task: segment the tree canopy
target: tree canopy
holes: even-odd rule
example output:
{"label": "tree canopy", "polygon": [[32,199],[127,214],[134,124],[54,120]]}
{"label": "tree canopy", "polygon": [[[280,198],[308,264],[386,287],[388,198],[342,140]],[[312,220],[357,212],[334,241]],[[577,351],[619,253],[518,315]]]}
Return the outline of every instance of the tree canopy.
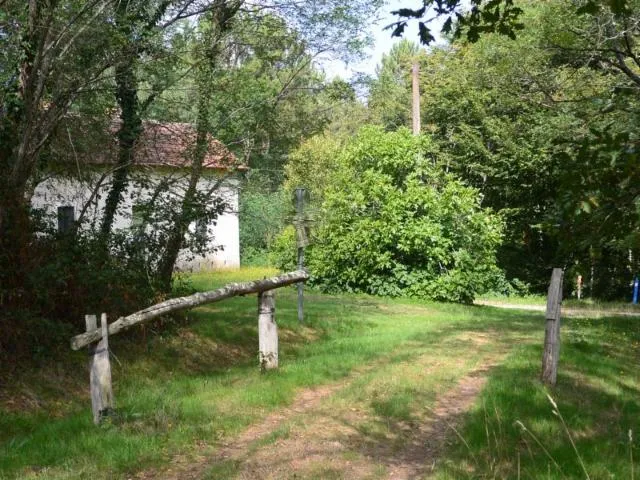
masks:
{"label": "tree canopy", "polygon": [[361,130],[340,155],[323,203],[324,219],[316,236],[317,242],[312,250],[310,263],[315,281],[328,291],[342,290],[390,296],[405,295],[451,301],[472,301],[476,292],[495,280],[499,273],[495,266],[495,250],[501,240],[501,222],[495,215],[479,206],[479,192],[466,186],[443,172],[438,163],[440,151],[427,137],[416,138],[405,128],[386,134],[379,128],[368,127]]}
{"label": "tree canopy", "polygon": [[[306,138],[323,130],[334,110],[356,98],[350,85],[338,79],[327,79],[315,62],[321,56],[346,59],[358,58],[369,41],[364,25],[380,6],[381,1],[323,2],[268,1],[255,5],[239,0],[77,1],[33,2],[2,1],[0,24],[0,298],[9,311],[24,309],[65,322],[80,322],[86,308],[134,309],[172,291],[176,259],[182,250],[197,256],[212,243],[203,230],[192,232],[194,223],[212,221],[230,206],[221,201],[215,188],[202,191],[203,160],[210,137],[231,148],[239,162],[265,172],[266,195],[280,186],[287,155]],[[187,149],[189,169],[158,181],[142,169],[132,168],[135,149],[146,125],[152,122],[186,122],[195,133]],[[91,194],[66,236],[50,228],[52,220],[31,208],[31,198],[40,183],[54,175],[82,182]],[[142,191],[151,192],[134,199],[144,228],[117,229],[114,219],[123,214],[126,196]],[[113,169],[98,174],[85,158],[108,155]],[[72,299],[63,313],[55,306],[64,295]],[[96,210],[99,198],[106,200],[95,216],[86,214]],[[19,321],[10,320],[4,325],[19,329]]]}

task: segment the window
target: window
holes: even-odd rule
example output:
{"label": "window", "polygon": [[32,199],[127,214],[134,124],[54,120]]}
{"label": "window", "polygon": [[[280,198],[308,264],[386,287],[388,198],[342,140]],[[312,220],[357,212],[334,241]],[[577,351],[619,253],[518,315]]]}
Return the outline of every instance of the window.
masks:
{"label": "window", "polygon": [[65,233],[70,232],[73,228],[75,220],[75,212],[73,206],[60,206],[57,213],[58,215],[58,233]]}

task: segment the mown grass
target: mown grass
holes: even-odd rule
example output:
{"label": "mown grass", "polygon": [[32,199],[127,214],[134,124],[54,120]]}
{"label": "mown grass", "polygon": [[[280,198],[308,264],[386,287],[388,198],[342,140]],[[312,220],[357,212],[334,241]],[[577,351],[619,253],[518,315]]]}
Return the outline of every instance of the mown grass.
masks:
{"label": "mown grass", "polygon": [[631,303],[631,301],[623,302],[625,301],[604,301],[587,298],[586,299],[568,298],[563,301],[563,307],[570,308],[574,310],[583,309],[587,311],[593,310],[598,311],[625,312],[632,313],[640,315],[640,305]]}
{"label": "mown grass", "polygon": [[[435,399],[486,356],[502,356],[514,348],[503,363],[491,371],[489,382],[460,432],[469,446],[454,446],[436,465],[439,478],[518,478],[518,460],[522,478],[563,478],[537,443],[515,423],[519,420],[543,444],[567,478],[584,478],[574,452],[538,381],[544,324],[538,313],[373,298],[364,296],[326,296],[311,292],[306,293],[305,326],[297,324],[295,289],[278,290],[276,316],[280,330],[280,371],[260,374],[257,364],[257,303],[255,295],[209,305],[190,312],[188,321],[142,343],[111,338],[111,346],[118,359],[112,361],[117,414],[101,427],[92,425],[88,398],[84,392],[29,387],[40,400],[41,408],[0,409],[0,478],[128,478],[143,470],[161,468],[177,455],[184,458],[215,454],[216,447],[274,410],[291,403],[298,390],[353,376],[347,388],[326,403],[329,410],[348,409],[357,403],[367,410],[368,420],[360,426],[362,449],[353,444],[354,456],[367,454],[371,445],[389,438],[389,434],[421,421]],[[628,430],[638,431],[640,379],[636,371],[640,330],[634,319],[573,319],[565,321],[558,388],[552,390],[592,478],[630,478]],[[257,269],[192,276],[193,284],[200,290],[214,289],[229,282],[270,276],[273,271]],[[230,478],[240,467],[230,461],[211,466],[208,478]],[[287,438],[294,424],[285,424],[254,445],[256,449]],[[85,370],[86,353],[74,352],[64,367]],[[501,340],[496,342],[476,343],[470,335],[486,333]],[[341,478],[339,471],[317,470],[312,476]],[[26,372],[25,379],[37,379],[37,372]],[[86,371],[76,374],[85,383]],[[395,448],[403,448],[400,435]]]}
{"label": "mown grass", "polygon": [[517,305],[546,305],[546,298],[544,295],[530,294],[532,295],[509,296],[497,294],[484,294],[476,297],[476,302],[483,301]]}
{"label": "mown grass", "polygon": [[[0,475],[4,478],[125,478],[140,470],[164,464],[175,454],[188,455],[211,451],[217,443],[236,434],[247,425],[271,411],[290,402],[298,389],[341,379],[355,368],[367,364],[419,336],[453,334],[457,322],[480,322],[471,309],[454,306],[440,306],[427,316],[422,309],[412,310],[411,304],[359,296],[325,296],[311,293],[306,296],[306,325],[299,326],[296,319],[295,289],[280,289],[277,298],[277,318],[281,332],[280,370],[263,376],[257,367],[257,302],[255,296],[232,299],[195,310],[189,314],[190,324],[173,328],[169,334],[150,336],[142,347],[114,336],[109,343],[118,359],[112,362],[117,415],[101,427],[92,426],[87,393],[55,394],[69,406],[60,411],[57,418],[50,418],[51,409],[42,408],[31,411],[2,411],[0,417]],[[247,272],[225,272],[220,275],[195,275],[192,282],[200,289],[211,289],[231,281],[265,276],[273,272],[253,269]],[[86,353],[76,351],[67,367],[75,368],[81,380],[85,375]],[[47,396],[46,392],[38,391],[37,395]]]}

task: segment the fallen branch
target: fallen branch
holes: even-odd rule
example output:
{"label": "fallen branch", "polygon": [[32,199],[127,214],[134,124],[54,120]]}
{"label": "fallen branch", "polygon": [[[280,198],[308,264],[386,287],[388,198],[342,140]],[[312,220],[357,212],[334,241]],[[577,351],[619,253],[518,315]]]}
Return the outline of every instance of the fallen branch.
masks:
{"label": "fallen branch", "polygon": [[[127,316],[120,318],[108,326],[108,332],[110,336],[138,324],[143,323],[171,312],[192,308],[204,304],[216,302],[231,297],[266,291],[309,280],[309,274],[302,269],[266,279],[242,283],[233,283],[216,290],[205,292],[200,292],[189,296],[170,299]],[[99,328],[85,333],[74,336],[71,340],[71,349],[77,350],[101,339],[103,334]]]}

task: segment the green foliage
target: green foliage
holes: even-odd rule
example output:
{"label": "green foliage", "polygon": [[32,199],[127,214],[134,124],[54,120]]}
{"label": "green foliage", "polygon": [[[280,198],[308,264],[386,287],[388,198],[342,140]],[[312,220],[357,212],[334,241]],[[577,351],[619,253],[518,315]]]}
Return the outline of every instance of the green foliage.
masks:
{"label": "green foliage", "polygon": [[410,20],[417,20],[420,42],[428,46],[436,40],[429,25],[431,21],[440,16],[445,18],[441,28],[441,33],[447,35],[451,34],[455,39],[460,38],[464,35],[469,42],[476,42],[483,35],[489,33],[497,33],[515,40],[517,31],[524,29],[524,24],[521,20],[522,9],[511,0],[471,0],[470,5],[465,7],[463,0],[425,0],[422,7],[418,9],[402,8],[392,12],[400,18],[387,28],[392,30],[391,35],[397,37],[402,36]]}
{"label": "green foliage", "polygon": [[438,164],[439,150],[428,137],[414,137],[405,128],[393,133],[385,133],[381,128],[365,127],[341,155],[335,179],[328,189],[323,209],[324,219],[317,237],[319,243],[310,251],[310,267],[316,283],[326,290],[341,290],[389,296],[406,295],[440,300],[470,302],[477,291],[482,291],[496,274],[495,251],[501,240],[501,221],[489,211],[480,208],[478,192],[443,172]]}
{"label": "green foliage", "polygon": [[282,188],[272,192],[266,185],[259,183],[264,180],[264,174],[258,170],[250,172],[250,179],[246,181],[240,192],[239,202],[240,241],[241,259],[242,265],[267,265],[269,261],[269,252],[273,245],[277,235],[282,231],[291,209],[288,195]]}
{"label": "green foliage", "polygon": [[560,80],[545,70],[547,52],[531,48],[532,39],[521,35],[516,42],[500,38],[484,37],[477,44],[461,46],[455,50],[443,49],[430,54],[425,70],[433,73],[423,77],[421,83],[424,127],[450,156],[449,169],[483,194],[483,204],[501,213],[505,221],[505,240],[498,253],[501,268],[505,269],[509,278],[519,278],[533,284],[541,292],[548,281],[549,268],[557,264],[558,249],[553,232],[542,230],[557,199],[557,160],[552,153],[557,139],[570,138],[578,120],[563,109],[556,111],[547,105],[550,101],[548,95],[555,95]]}
{"label": "green foliage", "polygon": [[[359,25],[379,2],[352,2],[347,6],[333,0],[321,4],[308,2],[297,5],[278,4],[268,9],[240,13],[234,19],[227,38],[221,48],[225,49],[216,63],[213,73],[208,80],[208,100],[211,104],[209,121],[212,135],[226,144],[237,146],[246,164],[255,169],[259,169],[274,182],[282,181],[281,173],[289,152],[297,147],[304,139],[321,132],[343,106],[355,102],[355,91],[349,83],[339,79],[329,80],[314,64],[314,57],[318,51],[347,57],[359,55],[365,45]],[[151,107],[150,114],[159,120],[192,122],[196,115],[196,105],[192,100],[195,88],[191,72],[194,61],[187,55],[182,55],[179,72],[184,76],[173,88],[168,88]],[[178,51],[184,42],[191,48],[202,48],[203,41],[199,32],[185,28],[185,32],[171,37]],[[341,23],[346,30],[340,39],[337,29]],[[325,30],[315,38],[309,33],[315,29]],[[167,67],[166,75],[176,76],[176,72]],[[334,43],[329,45],[329,34],[334,36]],[[354,36],[350,39],[343,35],[348,32]]]}
{"label": "green foliage", "polygon": [[403,40],[393,46],[388,54],[384,54],[376,71],[376,78],[371,82],[369,100],[368,104],[371,111],[373,121],[382,125],[388,130],[394,130],[402,126],[411,127],[411,69],[414,62],[425,59],[426,53],[416,44],[408,40]]}
{"label": "green foliage", "polygon": [[[427,58],[421,85],[424,127],[450,156],[450,169],[483,194],[483,204],[500,213],[505,220],[505,240],[498,252],[499,266],[504,268],[509,279],[520,279],[530,284],[535,292],[545,293],[551,266],[565,266],[571,269],[571,275],[581,274],[588,282],[589,294],[611,298],[625,294],[640,256],[633,232],[639,227],[634,199],[638,196],[637,183],[636,140],[638,101],[633,79],[610,65],[615,58],[611,52],[598,50],[604,42],[621,48],[619,26],[606,12],[599,18],[576,15],[572,2],[556,1],[523,3],[522,19],[528,26],[515,41],[496,35],[485,35],[476,43],[434,50]],[[611,38],[598,29],[599,22],[610,24]],[[637,11],[629,10],[628,19],[637,18]],[[404,101],[408,104],[410,96],[407,90]]]}
{"label": "green foliage", "polygon": [[[316,55],[356,60],[369,41],[363,26],[382,4],[380,0],[304,2],[277,1],[257,8],[238,1],[131,0],[126,2],[84,2],[73,0],[34,2],[26,7],[24,1],[8,0],[0,10],[0,292],[4,326],[19,327],[19,318],[10,311],[33,308],[25,317],[46,316],[53,321],[80,323],[86,310],[95,308],[93,301],[109,312],[134,311],[153,302],[159,277],[165,293],[171,291],[171,277],[179,254],[200,255],[215,242],[207,228],[192,228],[194,224],[211,224],[224,207],[214,188],[204,193],[197,188],[206,133],[227,145],[243,163],[261,169],[261,175],[270,177],[269,187],[241,198],[243,259],[261,263],[275,234],[282,228],[285,208],[275,191],[282,180],[282,168],[288,153],[306,138],[320,132],[342,106],[356,104],[354,88],[345,81],[328,79],[315,63]],[[36,218],[29,213],[29,198],[39,182],[62,173],[73,181],[91,180],[87,189],[96,189],[89,202],[76,208],[90,218],[63,250],[53,233],[39,231]],[[131,171],[131,153],[137,143],[141,122],[153,119],[162,122],[184,122],[196,126],[196,138],[180,138],[178,144],[187,144],[185,164],[194,168],[180,171],[182,184],[151,185],[156,181],[148,169]],[[132,198],[143,217],[141,227],[127,232],[113,232],[113,219],[129,191],[150,191],[151,195]],[[101,162],[119,161],[96,185],[92,164],[98,157]],[[92,229],[102,222],[103,242],[96,239]],[[106,188],[108,208],[102,208]],[[121,128],[113,121],[120,116]]]}
{"label": "green foliage", "polygon": [[586,278],[592,267],[596,273],[592,279],[594,283],[588,285],[590,294],[602,299],[619,299],[631,296],[630,282],[640,269],[640,179],[639,157],[635,146],[637,141],[634,133],[617,131],[615,126],[603,130],[593,129],[587,134],[573,140],[573,148],[558,156],[566,165],[576,167],[561,171],[562,189],[558,200],[556,213],[563,227],[558,234],[563,253],[573,260],[572,274],[574,278],[579,274]]}
{"label": "green foliage", "polygon": [[60,234],[44,228],[39,231],[37,239],[31,247],[32,254],[24,288],[29,295],[17,295],[4,299],[5,307],[0,317],[3,335],[11,338],[10,343],[0,342],[0,361],[16,361],[33,359],[34,352],[42,352],[44,357],[60,350],[62,345],[67,346],[68,336],[85,331],[84,314],[107,312],[112,320],[154,303],[161,298],[149,270],[149,256],[142,250],[134,235],[130,232],[115,232],[107,249],[95,233],[82,230],[76,233]]}
{"label": "green foliage", "polygon": [[295,227],[291,226],[287,226],[280,235],[277,236],[269,252],[269,259],[271,264],[282,271],[292,271],[297,269],[297,248]]}
{"label": "green foliage", "polygon": [[303,187],[307,189],[311,202],[315,205],[321,205],[327,189],[331,183],[330,177],[337,166],[337,158],[344,144],[335,135],[325,134],[313,136],[304,142],[290,154],[285,169],[286,179],[284,185],[285,190],[292,195],[296,188]]}

